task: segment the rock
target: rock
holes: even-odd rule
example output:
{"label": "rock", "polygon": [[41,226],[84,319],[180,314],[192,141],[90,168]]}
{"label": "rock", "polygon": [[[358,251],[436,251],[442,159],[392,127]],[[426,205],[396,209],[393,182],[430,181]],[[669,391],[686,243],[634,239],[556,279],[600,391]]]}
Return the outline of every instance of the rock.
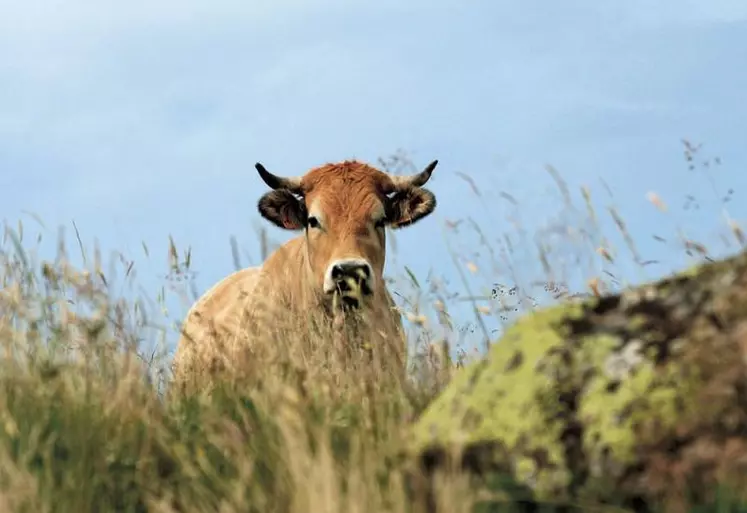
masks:
{"label": "rock", "polygon": [[414,425],[410,449],[428,471],[454,461],[476,476],[493,481],[499,479],[527,491],[529,501],[619,505],[639,512],[665,505],[667,510],[680,511],[689,504],[707,504],[719,490],[747,500],[747,252],[719,262],[704,264],[679,275],[610,296],[556,306],[531,314],[517,322],[494,344],[485,359],[462,370]]}

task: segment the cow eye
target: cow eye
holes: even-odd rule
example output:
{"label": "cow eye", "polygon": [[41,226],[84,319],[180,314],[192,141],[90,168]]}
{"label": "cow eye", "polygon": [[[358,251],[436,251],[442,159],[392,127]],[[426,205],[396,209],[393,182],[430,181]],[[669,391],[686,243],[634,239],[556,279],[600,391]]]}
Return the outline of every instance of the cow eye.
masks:
{"label": "cow eye", "polygon": [[309,217],[307,221],[308,227],[313,228],[319,228],[320,224],[317,218],[315,217]]}

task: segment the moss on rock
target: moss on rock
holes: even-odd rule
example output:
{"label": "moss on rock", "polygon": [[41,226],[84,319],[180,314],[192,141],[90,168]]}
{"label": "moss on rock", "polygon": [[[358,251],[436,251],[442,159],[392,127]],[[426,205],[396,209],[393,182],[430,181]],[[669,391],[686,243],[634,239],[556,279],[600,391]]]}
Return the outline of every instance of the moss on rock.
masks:
{"label": "moss on rock", "polygon": [[[720,262],[705,264],[673,277],[611,296],[556,306],[528,315],[511,327],[483,360],[459,372],[444,392],[431,404],[413,428],[413,447],[420,455],[462,455],[463,465],[481,473],[502,472],[531,491],[533,500],[613,502],[635,508],[662,502],[676,509],[684,502],[707,503],[717,485],[747,491],[747,253]],[[464,458],[481,460],[479,469]]]}

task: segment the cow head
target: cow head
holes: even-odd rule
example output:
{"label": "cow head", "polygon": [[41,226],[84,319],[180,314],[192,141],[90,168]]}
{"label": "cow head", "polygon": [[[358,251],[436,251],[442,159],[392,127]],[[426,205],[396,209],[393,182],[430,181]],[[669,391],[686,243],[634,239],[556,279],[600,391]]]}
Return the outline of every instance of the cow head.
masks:
{"label": "cow head", "polygon": [[314,169],[302,176],[289,178],[276,176],[257,163],[255,167],[266,184],[273,190],[263,195],[258,203],[258,210],[264,218],[284,229],[305,231],[308,260],[315,284],[324,296],[331,298],[337,294],[347,306],[358,307],[360,299],[382,293],[386,246],[385,227],[396,229],[409,225],[427,216],[436,208],[435,194],[422,187],[429,179],[438,161],[434,161],[421,172],[411,176],[393,176],[362,163],[347,161],[336,164],[328,164]]}

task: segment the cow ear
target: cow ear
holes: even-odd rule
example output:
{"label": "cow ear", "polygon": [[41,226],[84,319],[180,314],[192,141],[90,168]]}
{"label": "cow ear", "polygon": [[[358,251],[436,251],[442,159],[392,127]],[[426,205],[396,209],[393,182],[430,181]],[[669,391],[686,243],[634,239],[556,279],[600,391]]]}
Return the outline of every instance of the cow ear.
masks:
{"label": "cow ear", "polygon": [[436,199],[433,193],[426,189],[417,187],[398,192],[388,199],[387,204],[387,223],[394,229],[400,228],[411,224],[427,216],[433,212],[436,206]]}
{"label": "cow ear", "polygon": [[279,189],[267,193],[262,196],[258,203],[258,209],[262,217],[270,221],[278,227],[289,230],[299,230],[305,227],[307,218],[306,207],[302,200],[297,199],[292,193],[286,190]]}

